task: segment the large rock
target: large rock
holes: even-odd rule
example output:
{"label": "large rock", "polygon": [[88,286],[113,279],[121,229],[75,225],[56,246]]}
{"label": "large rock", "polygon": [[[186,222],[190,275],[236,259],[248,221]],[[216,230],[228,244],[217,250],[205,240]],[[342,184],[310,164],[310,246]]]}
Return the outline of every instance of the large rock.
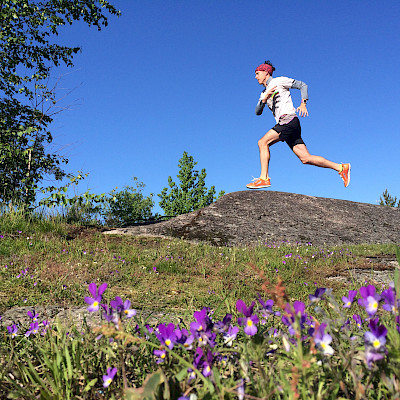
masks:
{"label": "large rock", "polygon": [[400,243],[400,209],[383,206],[333,199],[270,191],[241,191],[227,194],[208,207],[166,221],[151,225],[122,228],[104,232],[110,234],[153,235],[180,238],[195,241],[203,241],[216,245],[240,246],[259,243],[273,243],[285,240],[291,243],[299,242],[304,243],[310,242],[314,245],[332,245],[374,243]]}

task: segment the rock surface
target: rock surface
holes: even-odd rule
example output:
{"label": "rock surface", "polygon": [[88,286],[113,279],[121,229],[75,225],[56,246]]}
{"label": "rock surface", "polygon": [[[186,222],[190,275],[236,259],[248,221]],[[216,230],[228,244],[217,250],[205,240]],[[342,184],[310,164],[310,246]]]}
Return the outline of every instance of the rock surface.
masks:
{"label": "rock surface", "polygon": [[170,220],[151,225],[120,228],[104,232],[108,234],[123,234],[182,238],[198,242],[202,241],[215,245],[242,246],[260,243],[272,243],[285,240],[291,243],[299,242],[304,243],[310,242],[314,245],[331,245],[381,243],[400,243],[400,209],[391,207],[326,198],[308,196],[299,194],[270,191],[240,191],[227,194],[206,208],[176,217]]}

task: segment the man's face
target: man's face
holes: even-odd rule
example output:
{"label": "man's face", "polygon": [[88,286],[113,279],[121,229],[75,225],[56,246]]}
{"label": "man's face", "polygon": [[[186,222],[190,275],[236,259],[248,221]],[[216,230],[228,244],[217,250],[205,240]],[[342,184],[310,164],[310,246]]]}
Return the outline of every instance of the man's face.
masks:
{"label": "man's face", "polygon": [[269,76],[268,72],[264,71],[256,71],[255,73],[255,77],[258,82],[260,85],[264,85],[267,79],[268,74]]}

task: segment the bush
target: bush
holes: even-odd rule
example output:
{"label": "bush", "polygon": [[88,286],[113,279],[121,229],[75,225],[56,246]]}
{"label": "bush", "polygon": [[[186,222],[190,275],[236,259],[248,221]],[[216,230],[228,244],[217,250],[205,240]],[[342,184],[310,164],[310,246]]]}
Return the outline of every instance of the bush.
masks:
{"label": "bush", "polygon": [[[187,152],[184,152],[182,157],[178,162],[179,171],[177,176],[180,181],[178,186],[169,175],[168,180],[169,189],[165,187],[158,196],[162,200],[158,203],[167,216],[174,216],[184,214],[208,206],[217,198],[215,197],[216,191],[214,185],[208,190],[205,185],[206,170],[202,169],[200,173],[193,169],[197,163]],[[224,193],[222,190],[217,197],[221,197]]]}
{"label": "bush", "polygon": [[114,226],[124,226],[148,219],[152,216],[152,210],[154,206],[153,193],[146,197],[142,194],[146,184],[137,180],[139,178],[133,177],[135,187],[131,186],[125,186],[123,190],[119,192],[113,191],[107,201],[107,205],[103,212],[104,219],[106,224]]}

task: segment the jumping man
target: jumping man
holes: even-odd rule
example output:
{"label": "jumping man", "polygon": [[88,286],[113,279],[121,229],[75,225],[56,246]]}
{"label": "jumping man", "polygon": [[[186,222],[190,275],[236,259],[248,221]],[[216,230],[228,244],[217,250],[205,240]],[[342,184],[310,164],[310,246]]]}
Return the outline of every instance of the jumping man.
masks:
{"label": "jumping man", "polygon": [[[270,179],[268,175],[268,169],[270,158],[270,146],[280,141],[285,141],[302,163],[330,169],[337,171],[344,182],[346,188],[350,182],[350,164],[340,164],[332,162],[320,156],[311,155],[301,137],[301,126],[295,111],[297,111],[301,117],[308,116],[306,105],[308,98],[308,86],[303,82],[285,77],[272,78],[272,74],[275,69],[269,60],[264,63],[258,66],[255,71],[255,77],[260,85],[265,86],[258,103],[256,107],[256,114],[261,115],[266,104],[272,112],[276,121],[276,125],[271,129],[258,141],[258,145],[260,154],[261,170],[260,177],[247,185],[247,188],[254,189],[265,188],[271,186]],[[302,97],[301,104],[296,110],[293,105],[290,93],[291,88],[299,89]]]}

